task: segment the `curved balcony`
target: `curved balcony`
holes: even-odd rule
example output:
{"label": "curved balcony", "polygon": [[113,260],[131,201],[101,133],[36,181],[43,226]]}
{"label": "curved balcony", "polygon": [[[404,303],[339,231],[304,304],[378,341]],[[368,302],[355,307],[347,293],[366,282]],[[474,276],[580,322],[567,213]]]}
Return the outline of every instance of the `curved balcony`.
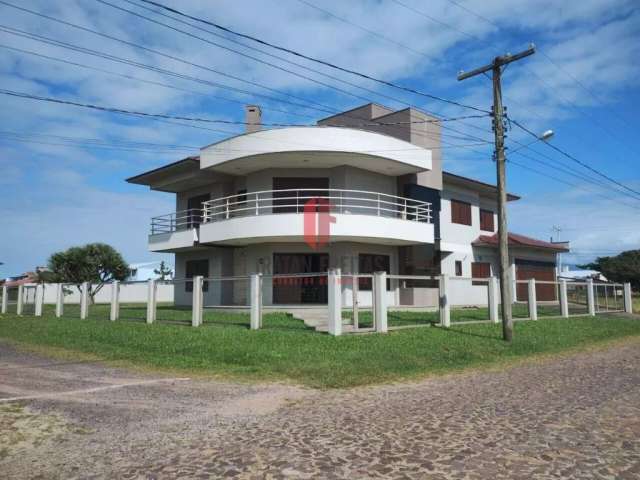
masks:
{"label": "curved balcony", "polygon": [[305,242],[305,233],[321,230],[319,217],[325,215],[329,241],[347,241],[401,245],[433,243],[432,204],[403,197],[374,192],[340,189],[288,189],[253,192],[214,199],[203,203],[202,211],[186,211],[154,218],[152,222],[152,233],[149,240],[151,249],[156,251],[183,248],[194,244],[187,232],[195,232],[197,241],[201,244],[244,245],[267,242]]}

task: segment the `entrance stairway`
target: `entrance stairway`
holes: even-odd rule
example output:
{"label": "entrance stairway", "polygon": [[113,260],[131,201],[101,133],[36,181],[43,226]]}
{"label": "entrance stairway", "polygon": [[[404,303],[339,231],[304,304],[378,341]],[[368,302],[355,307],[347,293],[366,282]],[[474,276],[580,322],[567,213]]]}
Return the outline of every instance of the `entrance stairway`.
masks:
{"label": "entrance stairway", "polygon": [[[328,316],[327,307],[321,306],[280,306],[276,307],[264,307],[264,311],[276,311],[289,313],[294,317],[303,320],[306,326],[314,328],[318,331],[322,331],[326,332],[328,328]],[[348,318],[343,318],[343,325],[347,326],[352,324],[352,320]],[[345,332],[348,329],[344,328]]]}

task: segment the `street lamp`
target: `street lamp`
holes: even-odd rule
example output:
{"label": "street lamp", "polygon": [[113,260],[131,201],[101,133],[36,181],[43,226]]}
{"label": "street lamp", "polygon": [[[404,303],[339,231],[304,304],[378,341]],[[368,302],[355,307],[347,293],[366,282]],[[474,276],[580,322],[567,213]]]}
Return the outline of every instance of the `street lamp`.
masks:
{"label": "street lamp", "polygon": [[550,140],[554,135],[554,131],[550,129],[545,131],[542,134],[537,137],[537,139],[532,141],[527,144],[521,144],[518,148],[511,150],[509,150],[509,153],[514,153],[525,148],[527,148],[533,144],[539,142],[537,141],[542,141],[546,142]]}

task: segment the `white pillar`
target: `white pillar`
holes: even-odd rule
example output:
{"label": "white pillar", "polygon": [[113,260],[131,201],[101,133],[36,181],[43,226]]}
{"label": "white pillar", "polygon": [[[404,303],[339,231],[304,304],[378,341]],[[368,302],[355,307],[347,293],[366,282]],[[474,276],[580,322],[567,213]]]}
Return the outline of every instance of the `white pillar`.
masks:
{"label": "white pillar", "polygon": [[587,292],[588,314],[591,316],[595,316],[596,313],[595,306],[594,287],[592,279],[587,279]]}
{"label": "white pillar", "polygon": [[262,325],[262,307],[261,303],[262,293],[261,289],[262,283],[261,274],[252,274],[250,277],[250,329],[255,330],[260,329]]}
{"label": "white pillar", "polygon": [[24,293],[24,289],[23,285],[19,285],[18,288],[17,299],[16,310],[16,314],[18,315],[22,315],[23,309]]}
{"label": "white pillar", "polygon": [[192,326],[195,327],[202,325],[203,317],[203,276],[193,276],[193,286],[192,309]]}
{"label": "white pillar", "polygon": [[535,279],[532,278],[528,280],[528,304],[529,318],[532,320],[538,320],[537,307],[536,288],[536,284]]}
{"label": "white pillar", "polygon": [[633,313],[633,311],[631,285],[630,283],[625,283],[624,286],[624,311],[629,314]]}
{"label": "white pillar", "polygon": [[110,321],[117,321],[119,318],[119,297],[120,281],[114,281],[111,283],[110,312]]}
{"label": "white pillar", "polygon": [[62,316],[64,311],[64,286],[61,282],[56,285],[56,296],[55,315],[58,319]]}
{"label": "white pillar", "polygon": [[493,276],[489,277],[488,286],[488,298],[489,316],[490,320],[494,323],[500,323],[499,312],[499,286],[497,277]]}
{"label": "white pillar", "polygon": [[387,282],[387,275],[385,271],[374,272],[373,286],[375,293],[374,297],[375,301],[374,306],[375,313],[374,316],[376,320],[375,326],[378,333],[387,333],[388,329],[387,306],[387,290],[386,286]]}
{"label": "white pillar", "polygon": [[509,273],[511,289],[511,302],[514,303],[517,301],[517,285],[516,268],[515,261],[514,259],[514,263],[511,264],[509,269]]}
{"label": "white pillar", "polygon": [[44,296],[44,292],[45,286],[41,283],[36,285],[35,293],[35,297],[34,302],[35,300],[34,316],[42,316],[43,308]]}
{"label": "white pillar", "polygon": [[88,308],[89,294],[88,296],[89,288],[89,282],[83,282],[81,286],[80,309],[80,318],[85,320],[88,316]]}
{"label": "white pillar", "polygon": [[8,303],[8,288],[5,284],[2,287],[2,296],[0,313],[5,314],[7,313]]}
{"label": "white pillar", "polygon": [[560,298],[561,316],[567,318],[569,315],[568,304],[567,287],[567,283],[565,279],[560,279]]}
{"label": "white pillar", "polygon": [[154,279],[148,279],[147,304],[146,323],[151,324],[155,322],[156,316],[156,283]]}
{"label": "white pillar", "polygon": [[448,275],[442,274],[439,280],[439,296],[440,318],[440,322],[441,326],[446,327],[450,327],[450,304],[448,298],[448,286],[449,282]]}
{"label": "white pillar", "polygon": [[328,273],[328,333],[335,336],[340,336],[342,333],[342,308],[341,301],[342,297],[341,292],[341,273],[340,269],[330,269]]}

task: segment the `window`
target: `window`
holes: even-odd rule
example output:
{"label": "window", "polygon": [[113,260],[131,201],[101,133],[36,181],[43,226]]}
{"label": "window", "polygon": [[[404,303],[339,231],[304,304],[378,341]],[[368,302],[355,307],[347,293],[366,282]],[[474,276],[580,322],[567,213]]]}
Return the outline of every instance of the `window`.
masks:
{"label": "window", "polygon": [[485,231],[494,232],[494,212],[488,210],[480,209],[480,226],[481,230]]}
{"label": "window", "polygon": [[463,275],[462,270],[462,261],[455,261],[455,275],[459,277],[460,277]]}
{"label": "window", "polygon": [[[329,197],[329,178],[323,177],[274,177],[273,180],[273,206],[272,213],[299,213],[303,212],[305,203],[314,197]],[[293,191],[287,191],[285,190],[297,189]]]}
{"label": "window", "polygon": [[[203,203],[210,200],[210,194],[205,194],[189,198],[187,202],[187,218],[186,225],[187,229],[196,228],[199,226],[202,221],[202,217]],[[178,218],[177,222],[178,229],[184,224],[184,220]]]}
{"label": "window", "polygon": [[[491,267],[490,263],[486,262],[472,262],[472,278],[476,278],[481,279],[487,278],[491,276]],[[483,281],[475,281],[471,284],[473,285],[483,286],[487,283]]]}
{"label": "window", "polygon": [[451,199],[450,203],[451,205],[451,222],[453,223],[465,225],[472,225],[471,216],[471,204],[469,203]]}
{"label": "window", "polygon": [[[209,276],[209,263],[208,259],[203,259],[201,260],[190,260],[186,261],[185,266],[185,276],[187,279],[192,278],[195,276],[202,276],[206,278]],[[185,284],[185,292],[193,292],[193,282],[188,280]],[[208,291],[208,282],[204,280],[203,285],[203,290],[204,292]]]}
{"label": "window", "polygon": [[[359,254],[359,268],[358,272],[362,274],[372,274],[378,271],[384,271],[390,274],[390,258],[388,255],[366,254]],[[371,291],[372,287],[372,279],[368,278],[359,278],[359,290]],[[387,290],[390,290],[390,280],[387,280]]]}

